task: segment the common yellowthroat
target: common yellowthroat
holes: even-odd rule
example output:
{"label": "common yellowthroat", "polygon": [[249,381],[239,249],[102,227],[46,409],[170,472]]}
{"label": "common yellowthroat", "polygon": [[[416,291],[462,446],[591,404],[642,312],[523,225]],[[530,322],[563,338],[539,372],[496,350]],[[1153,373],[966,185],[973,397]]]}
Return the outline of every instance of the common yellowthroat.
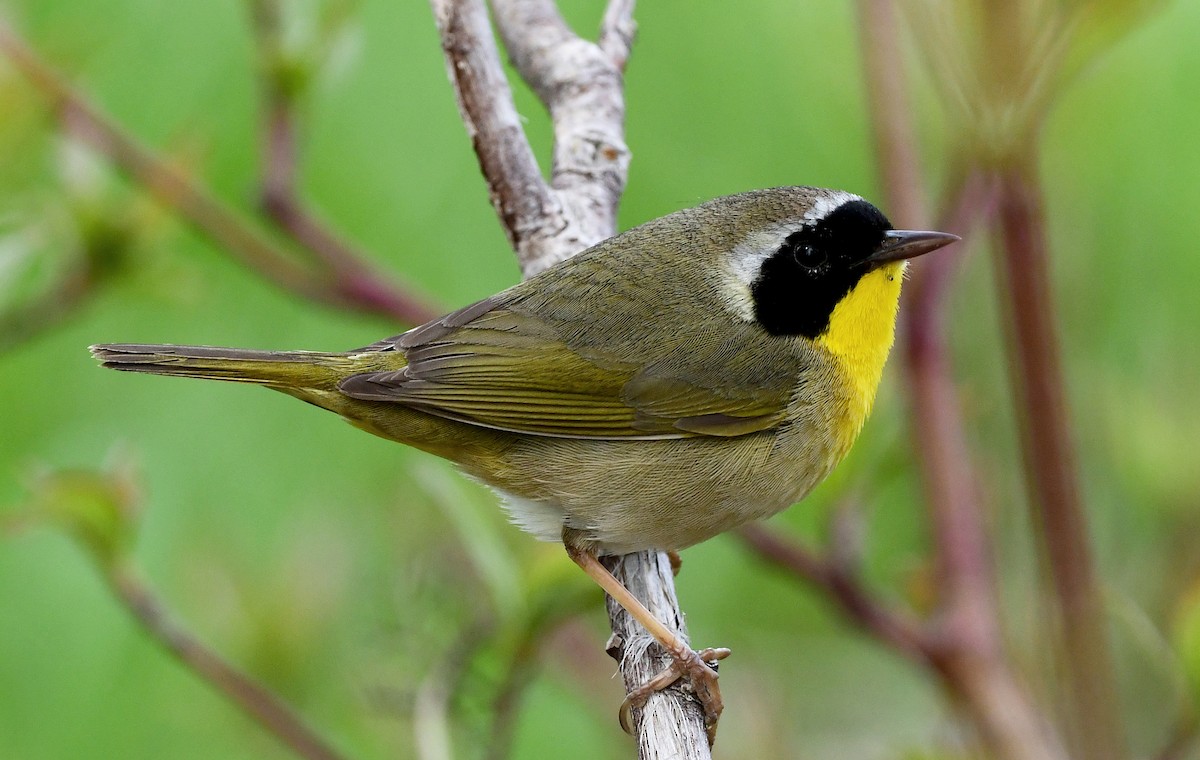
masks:
{"label": "common yellowthroat", "polygon": [[392,338],[345,353],[263,351],[171,345],[108,344],[91,347],[94,356],[113,369],[260,384],[337,413],[361,429],[444,457],[501,493],[515,522],[540,539],[556,541],[674,656],[676,671],[691,678],[712,731],[722,706],[713,671],[704,663],[728,650],[694,652],[632,596],[596,559],[597,555],[686,548],[750,520],[771,516],[805,496],[847,453],[867,417],[891,346],[905,261],[959,239],[942,232],[894,230],[881,211],[854,194],[810,187],[783,187],[724,197],[652,221],[601,243],[519,285]]}

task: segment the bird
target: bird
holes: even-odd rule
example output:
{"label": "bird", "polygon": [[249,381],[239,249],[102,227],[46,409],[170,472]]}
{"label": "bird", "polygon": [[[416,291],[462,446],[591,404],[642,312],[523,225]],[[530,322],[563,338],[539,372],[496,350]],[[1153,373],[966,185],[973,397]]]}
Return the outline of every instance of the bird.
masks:
{"label": "bird", "polygon": [[714,665],[728,649],[694,650],[620,583],[597,558],[646,550],[679,551],[747,522],[775,515],[804,497],[846,456],[871,411],[894,336],[901,286],[908,260],[960,239],[937,231],[897,230],[874,204],[846,191],[791,185],[720,197],[633,227],[497,294],[402,333],[349,352],[270,351],[162,344],[100,343],[89,348],[105,368],[262,385],[336,413],[358,428],[449,460],[499,494],[514,523],[539,539],[562,542],[570,558],[636,618],[673,659],[665,673],[628,695],[626,707],[682,676],[691,682],[712,741],[723,706]]}

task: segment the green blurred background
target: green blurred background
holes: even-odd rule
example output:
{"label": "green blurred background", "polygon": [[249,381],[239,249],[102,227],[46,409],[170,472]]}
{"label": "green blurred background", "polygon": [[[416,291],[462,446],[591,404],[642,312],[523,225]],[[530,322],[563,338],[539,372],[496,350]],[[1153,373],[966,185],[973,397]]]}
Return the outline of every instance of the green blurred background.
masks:
{"label": "green blurred background", "polygon": [[[153,644],[115,603],[86,554],[61,531],[24,519],[41,471],[135,461],[145,510],[135,557],[169,606],[209,644],[284,695],[351,757],[416,757],[413,709],[465,629],[483,632],[449,726],[458,750],[468,757],[486,743],[490,701],[525,621],[545,609],[586,609],[536,649],[540,665],[515,726],[514,757],[618,757],[633,751],[614,719],[621,692],[601,648],[607,633],[600,595],[560,552],[511,529],[489,495],[436,461],[354,430],[328,414],[258,389],[105,373],[86,354],[88,343],[126,341],[323,349],[359,347],[403,327],[314,305],[265,283],[106,173],[103,162],[65,149],[45,102],[0,59],[0,309],[12,309],[52,281],[78,242],[79,213],[122,219],[134,242],[114,256],[111,273],[65,321],[0,355],[0,506],[11,529],[0,544],[0,758],[288,757],[274,741]],[[1146,755],[1162,744],[1200,682],[1200,402],[1200,255],[1200,45],[1200,3],[1176,0],[1133,29],[1066,91],[1045,129],[1043,166],[1067,368],[1083,476],[1134,749]],[[750,4],[655,2],[638,7],[639,38],[627,75],[632,172],[621,210],[622,228],[721,194],[780,184],[830,185],[878,198],[852,3],[775,1]],[[428,6],[415,1],[363,0],[303,103],[303,192],[334,226],[449,308],[503,289],[518,277],[458,118]],[[727,704],[718,756],[832,758],[955,757],[959,726],[927,677],[842,623],[817,594],[767,569],[724,536],[686,552],[678,586],[694,642],[735,650],[721,674]],[[44,56],[140,139],[179,158],[229,202],[250,209],[258,162],[255,48],[244,3],[234,0],[8,0],[0,10]],[[987,245],[974,245],[965,257],[950,307],[958,375],[988,492],[1013,652],[1035,683],[1050,682],[1036,637],[1037,562],[1028,533]],[[852,459],[815,495],[773,522],[807,540],[819,540],[831,504],[852,488],[868,503],[867,572],[884,598],[921,607],[929,597],[926,534],[895,366]],[[915,77],[915,93],[931,189],[938,186],[950,137],[927,78]],[[537,102],[518,86],[519,103],[540,156],[548,155],[549,131]],[[600,4],[571,1],[564,11],[584,34],[595,28]]]}

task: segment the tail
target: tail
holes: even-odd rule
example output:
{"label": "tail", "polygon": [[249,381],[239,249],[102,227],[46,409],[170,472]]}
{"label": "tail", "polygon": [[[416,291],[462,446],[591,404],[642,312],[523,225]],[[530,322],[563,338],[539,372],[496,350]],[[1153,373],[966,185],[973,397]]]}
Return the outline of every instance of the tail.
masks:
{"label": "tail", "polygon": [[301,351],[293,352],[262,351],[202,346],[184,346],[157,344],[102,344],[89,347],[92,355],[106,367],[118,370],[258,384],[280,389],[335,390],[339,381],[346,376],[373,369],[364,365],[362,354],[331,353]]}

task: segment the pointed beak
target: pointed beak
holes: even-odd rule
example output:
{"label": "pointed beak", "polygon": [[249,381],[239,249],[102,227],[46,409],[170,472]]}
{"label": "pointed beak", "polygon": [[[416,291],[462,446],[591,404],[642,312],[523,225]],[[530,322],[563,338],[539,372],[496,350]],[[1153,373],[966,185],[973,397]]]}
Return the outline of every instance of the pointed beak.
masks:
{"label": "pointed beak", "polygon": [[876,252],[866,259],[872,266],[913,258],[938,249],[961,239],[958,235],[934,231],[891,230],[885,233],[884,241]]}

